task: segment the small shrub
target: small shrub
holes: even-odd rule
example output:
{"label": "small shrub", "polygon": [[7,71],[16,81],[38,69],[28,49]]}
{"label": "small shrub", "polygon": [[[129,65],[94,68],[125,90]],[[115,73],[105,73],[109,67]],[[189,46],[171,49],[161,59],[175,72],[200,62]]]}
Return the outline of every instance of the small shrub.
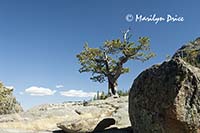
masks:
{"label": "small shrub", "polygon": [[[98,90],[97,93],[98,94],[93,97],[93,101],[98,100],[104,100],[110,96],[110,95],[106,93],[103,91],[100,93]],[[128,96],[129,92],[127,91],[118,90],[117,92],[119,96]]]}
{"label": "small shrub", "polygon": [[22,111],[22,107],[20,105],[17,101],[15,97],[14,97],[12,93],[13,93],[13,89],[6,88],[3,84],[3,83],[0,82],[0,114],[7,114],[14,113]]}

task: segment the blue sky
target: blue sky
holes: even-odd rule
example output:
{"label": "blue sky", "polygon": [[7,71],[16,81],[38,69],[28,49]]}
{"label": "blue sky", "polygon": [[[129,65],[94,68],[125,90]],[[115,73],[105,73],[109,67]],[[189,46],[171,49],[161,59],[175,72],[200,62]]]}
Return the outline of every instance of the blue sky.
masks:
{"label": "blue sky", "polygon": [[[83,49],[83,44],[87,41],[91,47],[98,47],[106,40],[115,39],[121,37],[121,31],[131,26],[134,34],[132,40],[136,41],[139,36],[146,36],[150,37],[152,50],[158,55],[149,61],[143,63],[135,61],[131,61],[126,65],[131,68],[131,72],[120,77],[119,82],[119,88],[123,90],[129,89],[132,84],[135,77],[143,70],[156,63],[162,62],[165,58],[166,54],[172,55],[180,46],[200,36],[200,19],[199,15],[200,9],[200,0],[194,0],[190,1],[186,0],[178,1],[171,0],[167,1],[156,0],[152,1],[138,0],[103,0],[99,1],[89,0],[82,1],[74,0],[0,0],[0,59],[1,63],[0,68],[0,80],[7,86],[14,86],[14,94],[25,109],[29,108],[36,105],[46,103],[54,103],[72,100],[88,99],[83,96],[90,96],[99,89],[107,92],[107,83],[102,84],[96,83],[89,80],[90,75],[86,73],[81,75],[78,71],[80,66],[75,56]],[[146,16],[153,14],[164,17],[168,14],[172,15],[176,15],[184,17],[184,21],[171,23],[163,22],[156,24],[152,22],[127,22],[125,17],[128,13],[134,15],[139,14]]]}

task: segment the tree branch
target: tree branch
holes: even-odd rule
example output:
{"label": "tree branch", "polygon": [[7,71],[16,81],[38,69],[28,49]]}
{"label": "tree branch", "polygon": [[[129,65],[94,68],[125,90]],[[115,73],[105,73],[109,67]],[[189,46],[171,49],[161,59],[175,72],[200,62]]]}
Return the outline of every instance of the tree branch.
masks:
{"label": "tree branch", "polygon": [[109,63],[107,54],[104,52],[105,60],[104,59],[106,68],[107,74],[109,74],[110,73],[109,68]]}
{"label": "tree branch", "polygon": [[118,66],[115,73],[114,79],[116,79],[117,80],[121,74],[122,72],[123,64],[124,64],[128,61],[129,57],[130,56],[122,56],[121,58],[120,56],[118,63],[117,61],[117,66]]}

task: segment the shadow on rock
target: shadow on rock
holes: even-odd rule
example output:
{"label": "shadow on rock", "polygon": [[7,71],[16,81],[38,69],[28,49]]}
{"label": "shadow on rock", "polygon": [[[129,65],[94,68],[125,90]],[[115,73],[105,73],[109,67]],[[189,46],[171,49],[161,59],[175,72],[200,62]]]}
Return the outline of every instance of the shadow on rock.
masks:
{"label": "shadow on rock", "polygon": [[110,127],[110,126],[115,124],[116,123],[115,119],[111,118],[106,118],[104,119],[98,123],[94,130],[92,131],[95,132],[102,131],[107,128]]}
{"label": "shadow on rock", "polygon": [[[102,120],[101,120],[94,129],[93,132],[90,133],[132,133],[132,129],[131,127],[121,128],[114,127],[108,128],[111,126],[115,124],[116,123],[115,119],[111,118],[106,118]],[[58,131],[53,131],[53,133],[67,133],[67,132],[60,130],[56,130]],[[80,131],[79,133],[81,133]]]}
{"label": "shadow on rock", "polygon": [[[116,128],[105,129],[101,131],[94,131],[91,133],[133,133],[132,128],[130,127],[123,128],[119,128],[115,127]],[[58,131],[53,131],[53,133],[67,133],[62,130],[56,130]]]}
{"label": "shadow on rock", "polygon": [[61,130],[56,130],[51,133],[67,133],[65,131]]}
{"label": "shadow on rock", "polygon": [[103,120],[99,122],[92,133],[132,133],[132,128],[130,127],[123,128],[119,128],[115,127],[109,128],[110,126],[115,124],[116,123],[115,119],[111,118],[107,118],[103,119]]}
{"label": "shadow on rock", "polygon": [[132,128],[131,127],[121,128],[114,127],[114,128],[105,129],[101,131],[95,131],[91,133],[133,133]]}

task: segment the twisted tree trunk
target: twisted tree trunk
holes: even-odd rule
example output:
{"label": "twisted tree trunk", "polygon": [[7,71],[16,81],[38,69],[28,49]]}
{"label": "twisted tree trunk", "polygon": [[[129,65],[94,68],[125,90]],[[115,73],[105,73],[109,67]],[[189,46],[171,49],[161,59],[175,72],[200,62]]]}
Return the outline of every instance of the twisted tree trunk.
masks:
{"label": "twisted tree trunk", "polygon": [[108,93],[109,95],[114,97],[118,97],[118,95],[117,91],[118,85],[116,79],[115,81],[109,80],[108,81],[108,88],[109,92]]}

